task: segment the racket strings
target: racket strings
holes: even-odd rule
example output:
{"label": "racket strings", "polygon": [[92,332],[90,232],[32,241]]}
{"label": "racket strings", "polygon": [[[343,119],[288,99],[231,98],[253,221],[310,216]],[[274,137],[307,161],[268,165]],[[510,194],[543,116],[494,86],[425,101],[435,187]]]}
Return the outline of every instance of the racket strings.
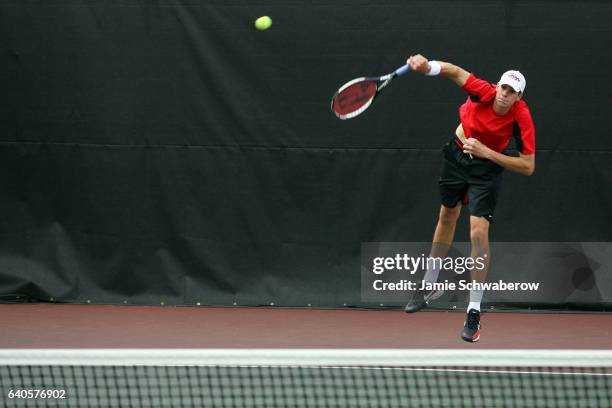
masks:
{"label": "racket strings", "polygon": [[335,96],[332,101],[332,109],[337,116],[342,119],[347,119],[355,116],[364,111],[371,103],[379,88],[378,87],[376,81],[368,80],[363,80],[354,82],[348,86],[343,87]]}

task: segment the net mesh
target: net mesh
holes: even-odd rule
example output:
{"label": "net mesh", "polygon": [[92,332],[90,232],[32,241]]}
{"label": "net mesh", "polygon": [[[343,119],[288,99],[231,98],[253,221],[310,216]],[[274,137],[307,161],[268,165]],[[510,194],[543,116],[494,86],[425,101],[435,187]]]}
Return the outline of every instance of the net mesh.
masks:
{"label": "net mesh", "polygon": [[[127,407],[314,407],[429,407],[433,406],[480,407],[612,407],[612,370],[600,361],[596,367],[558,366],[558,361],[551,361],[550,366],[484,366],[481,361],[469,366],[439,366],[439,360],[430,366],[407,367],[405,361],[393,366],[377,365],[356,353],[353,364],[338,366],[325,365],[325,361],[312,361],[305,365],[239,365],[233,360],[226,365],[216,360],[212,366],[201,359],[191,364],[169,365],[153,360],[148,362],[127,360],[122,364],[99,363],[85,360],[78,364],[71,360],[61,364],[49,364],[43,360],[3,363],[0,367],[0,380],[2,388],[2,406]],[[28,397],[27,390],[64,390],[64,397]]]}

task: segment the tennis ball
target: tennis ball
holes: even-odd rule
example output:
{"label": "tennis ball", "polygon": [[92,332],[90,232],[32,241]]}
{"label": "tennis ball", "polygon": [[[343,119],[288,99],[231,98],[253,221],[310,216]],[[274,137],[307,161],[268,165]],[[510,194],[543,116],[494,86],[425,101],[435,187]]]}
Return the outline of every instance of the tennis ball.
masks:
{"label": "tennis ball", "polygon": [[266,30],[272,25],[272,19],[268,16],[262,16],[255,20],[255,27],[256,29],[261,31]]}

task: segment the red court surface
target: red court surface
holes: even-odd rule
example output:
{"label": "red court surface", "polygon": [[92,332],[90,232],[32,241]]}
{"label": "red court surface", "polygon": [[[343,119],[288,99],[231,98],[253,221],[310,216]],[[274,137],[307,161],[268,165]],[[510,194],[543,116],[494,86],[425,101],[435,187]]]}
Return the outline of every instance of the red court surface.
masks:
{"label": "red court surface", "polygon": [[458,337],[463,324],[464,314],[459,312],[441,312],[425,311],[410,315],[400,311],[301,309],[279,308],[229,308],[32,304],[2,304],[0,308],[0,348],[372,348],[396,348],[400,349],[423,348],[558,349],[612,349],[612,313],[517,313],[499,312],[482,314],[482,340],[475,344],[466,343]]}

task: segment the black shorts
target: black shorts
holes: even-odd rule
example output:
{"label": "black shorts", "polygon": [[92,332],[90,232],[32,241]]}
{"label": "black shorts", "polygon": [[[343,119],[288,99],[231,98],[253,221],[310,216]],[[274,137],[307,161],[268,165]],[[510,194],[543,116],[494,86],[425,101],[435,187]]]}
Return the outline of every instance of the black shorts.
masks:
{"label": "black shorts", "polygon": [[453,138],[443,147],[444,158],[439,183],[442,205],[449,208],[453,208],[461,201],[466,202],[471,215],[483,217],[492,222],[503,171],[504,168],[489,160],[476,158],[472,158],[461,150]]}

